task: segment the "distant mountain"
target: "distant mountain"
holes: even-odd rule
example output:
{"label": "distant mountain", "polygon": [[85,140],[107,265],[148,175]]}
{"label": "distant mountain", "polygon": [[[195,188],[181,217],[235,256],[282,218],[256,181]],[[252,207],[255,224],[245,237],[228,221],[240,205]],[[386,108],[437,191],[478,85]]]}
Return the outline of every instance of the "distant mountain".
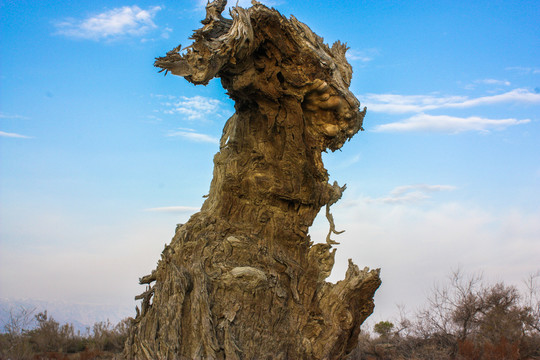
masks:
{"label": "distant mountain", "polygon": [[[109,320],[111,324],[115,325],[124,318],[134,316],[135,312],[134,308],[132,304],[124,306],[114,305],[72,303],[60,301],[43,301],[31,299],[0,299],[0,333],[5,331],[5,324],[9,322],[10,312],[14,314],[20,314],[22,308],[32,312],[32,320],[36,314],[46,310],[48,315],[61,324],[69,323],[73,324],[76,332],[80,331],[81,334],[85,334],[89,328],[90,332],[95,323]],[[32,326],[35,326],[35,322],[32,322]]]}

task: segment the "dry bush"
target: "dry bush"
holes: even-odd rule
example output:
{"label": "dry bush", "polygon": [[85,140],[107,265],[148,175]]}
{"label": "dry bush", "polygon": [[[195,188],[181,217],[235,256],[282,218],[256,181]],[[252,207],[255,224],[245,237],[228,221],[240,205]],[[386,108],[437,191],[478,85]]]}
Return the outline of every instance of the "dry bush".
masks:
{"label": "dry bush", "polygon": [[32,353],[32,348],[30,344],[27,340],[27,329],[32,325],[34,309],[26,309],[22,307],[16,310],[12,309],[9,312],[8,320],[3,327],[4,333],[0,335],[0,359],[5,359],[22,360],[30,358]]}
{"label": "dry bush", "polygon": [[61,360],[84,360],[111,359],[123,350],[123,346],[127,336],[130,319],[126,319],[113,326],[109,321],[96,323],[93,327],[93,332],[83,336],[75,332],[72,324],[60,324],[48,315],[46,311],[33,315],[34,310],[30,311],[22,308],[10,311],[9,319],[4,325],[4,333],[0,334],[0,360],[27,360],[31,359],[40,360],[50,359]]}
{"label": "dry bush", "polygon": [[93,335],[89,338],[90,342],[91,348],[102,351],[118,353],[122,351],[128,335],[129,325],[131,320],[129,318],[123,320],[114,326],[108,321],[95,323],[93,327]]}
{"label": "dry bush", "polygon": [[350,356],[351,360],[367,359],[380,360],[389,359],[444,360],[448,359],[467,360],[497,360],[540,359],[540,274],[532,275],[526,280],[526,292],[519,292],[516,287],[498,283],[491,285],[486,283],[481,276],[465,277],[461,272],[457,271],[451,275],[448,285],[435,287],[428,299],[428,306],[417,313],[411,318],[404,315],[404,311],[400,308],[400,318],[394,323],[385,321],[375,324],[374,331],[380,336],[372,337],[365,333],[359,337],[359,345]]}

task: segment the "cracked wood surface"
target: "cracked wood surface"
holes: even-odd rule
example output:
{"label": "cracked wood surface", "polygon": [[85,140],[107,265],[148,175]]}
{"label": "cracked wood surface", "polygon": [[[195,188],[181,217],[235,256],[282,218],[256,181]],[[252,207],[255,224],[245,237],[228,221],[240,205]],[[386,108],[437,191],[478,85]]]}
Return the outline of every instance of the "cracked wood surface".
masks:
{"label": "cracked wood surface", "polygon": [[[138,297],[143,302],[131,327],[124,354],[127,359],[341,359],[356,346],[360,324],[374,311],[373,296],[380,283],[379,270],[360,269],[350,261],[345,279],[334,284],[325,281],[333,268],[335,251],[330,234],[338,234],[328,207],[340,199],[345,188],[328,182],[328,174],[322,163],[321,153],[327,149],[336,150],[361,129],[365,111],[349,89],[353,69],[345,59],[346,45],[338,42],[329,47],[304,24],[293,17],[287,19],[278,12],[255,1],[249,9],[232,7],[230,20],[221,16],[227,1],[215,0],[207,5],[203,27],[192,34],[193,44],[184,49],[179,46],[156,60],[155,66],[196,84],[207,84],[213,77],[219,77],[228,94],[235,102],[235,114],[225,123],[219,151],[214,158],[214,172],[208,196],[201,209],[185,224],[178,226],[170,245],[166,246],[155,271],[139,280],[148,288]],[[330,230],[326,243],[313,244],[307,232],[323,205],[330,223]]]}

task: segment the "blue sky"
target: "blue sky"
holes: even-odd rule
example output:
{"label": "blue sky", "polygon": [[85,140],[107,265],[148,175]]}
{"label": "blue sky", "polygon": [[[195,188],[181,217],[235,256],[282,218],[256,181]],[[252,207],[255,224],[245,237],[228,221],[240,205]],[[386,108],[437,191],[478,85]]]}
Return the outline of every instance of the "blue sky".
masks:
{"label": "blue sky", "polygon": [[[171,240],[176,223],[185,222],[201,205],[211,180],[212,160],[224,123],[234,109],[217,79],[205,87],[195,87],[180,77],[158,75],[152,60],[181,43],[188,46],[190,33],[204,16],[204,1],[19,1],[0,1],[0,297],[112,304],[134,308],[133,296],[142,290],[136,280],[153,269],[164,245]],[[489,281],[504,281],[517,285],[530,274],[540,270],[540,5],[535,1],[407,1],[321,1],[298,2],[278,0],[263,2],[288,16],[293,14],[330,43],[340,39],[350,46],[348,57],[354,71],[351,89],[368,109],[364,129],[340,151],[323,156],[332,179],[349,186],[342,199],[333,209],[337,227],[347,231],[341,236],[332,281],[343,277],[348,257],[360,266],[382,267],[383,284],[377,294],[374,320],[390,318],[399,303],[412,311],[423,302],[431,287],[459,266],[465,273],[482,272]],[[310,230],[314,240],[323,241],[329,226],[321,216]]]}

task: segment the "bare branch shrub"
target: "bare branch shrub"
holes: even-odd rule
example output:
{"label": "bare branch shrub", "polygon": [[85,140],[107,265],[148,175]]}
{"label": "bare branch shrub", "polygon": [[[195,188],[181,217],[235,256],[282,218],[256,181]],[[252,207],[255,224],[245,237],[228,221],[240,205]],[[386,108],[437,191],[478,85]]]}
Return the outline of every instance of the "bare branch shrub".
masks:
{"label": "bare branch shrub", "polygon": [[452,273],[447,284],[434,287],[427,301],[427,306],[412,317],[407,316],[403,308],[399,308],[400,316],[396,322],[383,321],[375,324],[373,331],[380,337],[373,338],[366,334],[360,336],[358,348],[351,355],[350,360],[366,359],[373,360],[393,359],[440,360],[527,360],[540,358],[540,273],[529,276],[525,283],[525,291],[520,292],[516,287],[501,283],[487,284],[480,275],[466,276],[458,270]]}
{"label": "bare branch shrub", "polygon": [[27,309],[21,306],[19,309],[10,309],[8,319],[3,325],[3,329],[5,333],[1,334],[0,339],[0,358],[9,358],[14,360],[23,359],[27,359],[32,353],[32,349],[26,338],[27,336],[27,329],[32,325],[33,319],[33,313],[36,309]]}

